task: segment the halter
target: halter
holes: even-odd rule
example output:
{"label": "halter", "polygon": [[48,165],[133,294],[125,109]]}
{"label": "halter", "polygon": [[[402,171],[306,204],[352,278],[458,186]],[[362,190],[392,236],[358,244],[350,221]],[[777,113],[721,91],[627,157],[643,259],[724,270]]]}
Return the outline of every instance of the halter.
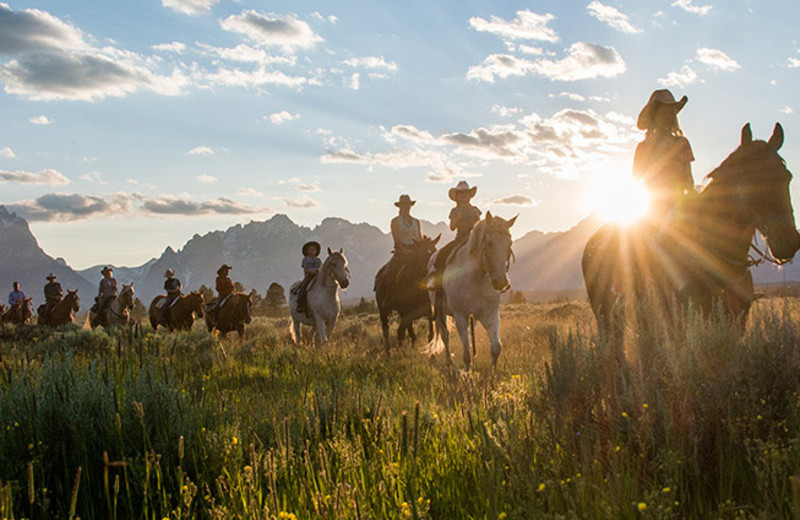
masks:
{"label": "halter", "polygon": [[[483,243],[481,247],[480,270],[485,274],[491,276],[489,270],[488,261],[486,257],[486,237],[489,233],[488,228],[484,233],[484,238]],[[508,251],[507,259],[506,260],[505,271],[508,272],[511,263],[516,260],[511,246],[509,246]]]}
{"label": "halter", "polygon": [[[340,284],[335,275],[328,272],[333,270],[333,261],[329,262],[326,258],[326,261],[321,270],[322,272],[326,273],[321,282],[324,287],[336,287]],[[349,268],[345,265],[343,270],[347,273],[348,277],[350,273]],[[311,288],[311,284],[309,284],[308,290],[312,289]],[[328,281],[329,277],[332,281]]]}

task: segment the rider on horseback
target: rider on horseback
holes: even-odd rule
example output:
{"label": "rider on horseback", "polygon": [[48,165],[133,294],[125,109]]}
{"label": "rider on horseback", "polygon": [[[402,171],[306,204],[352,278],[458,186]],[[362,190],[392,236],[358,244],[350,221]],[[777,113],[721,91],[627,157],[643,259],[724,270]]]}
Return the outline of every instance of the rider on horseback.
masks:
{"label": "rider on horseback", "polygon": [[228,275],[232,267],[224,264],[217,271],[218,275],[216,279],[215,284],[218,296],[211,304],[212,305],[210,314],[212,317],[212,322],[215,326],[218,322],[218,316],[220,307],[226,302],[228,298],[235,290],[234,282],[232,280]]}
{"label": "rider on horseback", "polygon": [[91,309],[94,314],[93,327],[105,322],[104,312],[108,302],[117,297],[117,281],[113,276],[113,269],[109,264],[101,270],[103,277],[100,282],[98,291],[98,295],[95,299],[96,303]]}
{"label": "rider on horseback", "polygon": [[297,288],[297,313],[307,313],[306,296],[308,286],[313,278],[317,275],[322,265],[322,260],[318,257],[321,251],[321,247],[319,243],[315,241],[310,241],[303,245],[302,252],[304,256],[301,263],[304,273],[304,278]]}
{"label": "rider on horseback", "polygon": [[168,267],[164,275],[166,279],[164,283],[164,289],[166,292],[166,297],[163,304],[164,315],[169,326],[171,320],[171,316],[169,310],[182,294],[181,289],[182,288],[180,280],[174,277],[174,271]]}
{"label": "rider on horseback", "polygon": [[391,222],[390,227],[394,245],[393,256],[390,260],[379,272],[379,276],[386,276],[388,280],[392,280],[396,281],[398,275],[404,264],[403,255],[407,253],[416,241],[422,238],[420,221],[410,215],[410,209],[417,202],[410,198],[408,194],[402,194],[394,205],[399,208],[399,215],[393,218]]}
{"label": "rider on horseback", "polygon": [[63,298],[63,291],[60,283],[55,281],[57,276],[51,272],[47,276],[48,283],[44,287],[45,304],[40,309],[40,315],[44,321],[49,321],[50,313],[55,305]]}
{"label": "rider on horseback", "polygon": [[457,203],[449,215],[450,229],[456,232],[456,237],[450,242],[442,247],[436,257],[434,266],[435,270],[433,277],[429,284],[430,288],[441,288],[441,274],[443,270],[448,256],[459,246],[467,242],[470,233],[475,224],[480,220],[481,210],[470,204],[470,200],[476,195],[477,186],[470,187],[466,181],[460,181],[456,187],[450,189],[448,193],[449,198]]}
{"label": "rider on horseback", "polygon": [[20,301],[24,300],[26,297],[23,291],[20,290],[20,284],[16,280],[13,284],[13,289],[10,293],[8,298],[8,302],[11,307],[15,305]]}
{"label": "rider on horseback", "polygon": [[685,96],[676,102],[670,90],[662,89],[653,92],[648,102],[642,110],[637,121],[637,128],[646,131],[645,139],[637,145],[634,157],[633,168],[633,177],[641,181],[650,192],[654,203],[653,208],[660,220],[668,216],[684,198],[684,196],[694,192],[694,183],[691,171],[691,163],[695,159],[688,139],[684,136],[678,122],[677,115],[689,99]]}

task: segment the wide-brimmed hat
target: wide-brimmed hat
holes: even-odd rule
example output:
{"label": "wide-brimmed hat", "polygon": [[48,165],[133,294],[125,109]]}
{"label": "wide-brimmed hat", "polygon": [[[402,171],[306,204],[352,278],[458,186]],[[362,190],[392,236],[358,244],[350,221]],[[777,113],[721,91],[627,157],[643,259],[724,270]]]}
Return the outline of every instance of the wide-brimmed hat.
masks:
{"label": "wide-brimmed hat", "polygon": [[164,274],[164,277],[170,277],[174,276],[175,273],[174,272],[171,268],[168,268]]}
{"label": "wide-brimmed hat", "polygon": [[319,255],[321,251],[321,247],[319,243],[315,241],[309,241],[302,246],[302,252],[303,256],[308,256],[310,253],[307,251],[312,247],[316,249],[316,254]]}
{"label": "wide-brimmed hat", "polygon": [[56,279],[57,277],[54,273],[50,272],[46,277],[47,281],[48,280]]}
{"label": "wide-brimmed hat", "polygon": [[475,196],[477,190],[477,186],[470,187],[466,181],[460,181],[457,186],[449,190],[448,195],[451,200],[456,201],[456,195],[460,192],[465,192],[465,191],[469,193],[469,199]]}
{"label": "wide-brimmed hat", "polygon": [[403,194],[399,197],[398,201],[394,202],[394,205],[398,207],[409,207],[413,206],[416,202],[415,200],[412,200],[408,194]]}
{"label": "wide-brimmed hat", "polygon": [[232,266],[229,266],[225,264],[224,264],[218,269],[217,274],[221,275],[223,271],[230,271],[232,268]]}
{"label": "wide-brimmed hat", "polygon": [[107,272],[113,272],[113,267],[109,265],[107,265],[101,269],[101,274],[105,274]]}
{"label": "wide-brimmed hat", "polygon": [[688,101],[688,97],[684,95],[680,100],[676,101],[670,90],[666,89],[661,89],[653,91],[647,103],[640,113],[637,120],[637,127],[641,130],[645,130],[649,128],[653,115],[654,110],[661,105],[673,108],[676,114],[681,110]]}

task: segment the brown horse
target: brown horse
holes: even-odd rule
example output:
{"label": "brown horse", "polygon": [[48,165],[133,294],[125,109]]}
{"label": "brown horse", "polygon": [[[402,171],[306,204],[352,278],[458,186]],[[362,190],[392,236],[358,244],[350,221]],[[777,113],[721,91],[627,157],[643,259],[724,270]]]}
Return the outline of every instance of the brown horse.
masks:
{"label": "brown horse", "polygon": [[186,295],[180,295],[168,309],[163,309],[160,302],[166,297],[162,295],[157,296],[151,303],[149,310],[149,317],[151,325],[155,330],[160,325],[167,327],[170,332],[176,329],[181,330],[190,330],[193,324],[195,317],[202,318],[204,314],[204,299],[202,294],[198,291],[194,291]]}
{"label": "brown horse", "polygon": [[64,325],[73,322],[73,317],[72,312],[79,312],[79,303],[78,290],[68,291],[66,296],[53,305],[47,313],[46,310],[46,304],[39,307],[39,313],[38,324],[55,327]]}
{"label": "brown horse", "polygon": [[220,308],[217,311],[217,318],[215,324],[211,308],[216,304],[213,302],[209,303],[206,310],[206,322],[209,333],[216,328],[224,337],[227,333],[234,330],[238,332],[240,338],[244,337],[245,329],[245,325],[252,321],[251,313],[252,305],[252,298],[256,291],[254,289],[249,293],[236,292],[230,295]]}
{"label": "brown horse", "polygon": [[585,283],[601,336],[621,343],[626,322],[634,322],[637,315],[634,303],[652,300],[655,313],[639,314],[639,318],[662,317],[668,320],[675,315],[667,306],[676,299],[684,310],[689,302],[709,315],[715,301],[721,303],[726,313],[743,327],[754,296],[753,284],[748,256],[755,229],[763,234],[776,261],[785,262],[792,258],[800,246],[800,236],[796,230],[789,190],[791,176],[778,152],[784,141],[783,128],[777,123],[769,141],[754,140],[748,123],[742,128],[740,146],[709,174],[711,181],[699,195],[686,201],[680,211],[680,217],[669,223],[644,224],[629,228],[607,225],[598,230],[589,240],[584,251],[582,264]]}
{"label": "brown horse", "polygon": [[375,275],[374,289],[381,322],[385,348],[389,352],[389,317],[393,310],[398,312],[400,320],[397,331],[397,345],[402,345],[407,333],[413,345],[416,340],[412,322],[420,318],[428,318],[428,341],[433,340],[433,310],[425,283],[427,276],[427,266],[431,255],[435,252],[440,235],[434,239],[424,236],[420,239],[415,239],[412,245],[405,249],[395,252],[392,257]]}
{"label": "brown horse", "polygon": [[32,298],[28,297],[19,301],[14,305],[5,310],[0,316],[0,322],[5,323],[12,323],[18,325],[24,325],[29,323],[32,316],[34,315],[32,303]]}

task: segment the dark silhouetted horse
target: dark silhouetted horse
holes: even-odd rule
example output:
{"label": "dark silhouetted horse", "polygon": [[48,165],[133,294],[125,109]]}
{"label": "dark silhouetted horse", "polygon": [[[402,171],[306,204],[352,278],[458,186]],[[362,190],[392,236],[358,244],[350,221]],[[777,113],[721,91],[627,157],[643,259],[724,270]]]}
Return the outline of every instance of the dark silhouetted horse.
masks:
{"label": "dark silhouetted horse", "polygon": [[[245,333],[245,325],[250,323],[252,319],[251,313],[252,309],[252,298],[256,291],[254,289],[247,293],[235,292],[229,296],[222,306],[218,309],[216,323],[213,322],[213,314],[208,307],[206,310],[206,322],[209,333],[215,329],[221,333],[223,337],[229,332],[234,330],[238,332],[240,338],[243,338]],[[212,303],[208,303],[209,307],[215,305]]]}
{"label": "dark silhouetted horse", "polygon": [[32,316],[34,315],[32,303],[32,298],[28,297],[19,301],[14,305],[5,310],[0,316],[0,322],[11,323],[18,325],[24,325],[29,323]]}
{"label": "dark silhouetted horse", "polygon": [[68,290],[66,296],[51,306],[50,310],[46,312],[46,304],[39,307],[38,312],[38,324],[55,327],[64,325],[73,322],[73,317],[72,312],[79,312],[79,303],[78,290],[70,291]]}
{"label": "dark silhouetted horse", "polygon": [[167,310],[160,303],[166,297],[162,295],[157,296],[151,303],[149,310],[149,319],[152,327],[157,330],[159,325],[167,327],[170,332],[176,329],[181,330],[188,330],[192,327],[195,317],[200,318],[204,317],[204,299],[202,293],[194,291],[186,295],[180,295]]}
{"label": "dark silhouetted horse", "polygon": [[[671,308],[672,300],[680,303],[679,309],[685,309],[689,302],[709,316],[715,303],[719,302],[729,318],[737,320],[740,327],[744,326],[754,295],[749,256],[753,234],[757,230],[765,236],[772,255],[780,262],[791,260],[800,246],[800,237],[796,229],[789,189],[791,176],[778,152],[784,141],[783,128],[777,123],[769,141],[753,140],[750,125],[743,126],[739,147],[708,175],[712,180],[701,193],[685,201],[679,212],[680,217],[668,223],[644,223],[628,228],[607,224],[590,237],[584,251],[582,264],[585,283],[601,336],[621,344],[626,326],[642,320],[671,320],[680,315]],[[637,313],[637,304],[644,301],[654,304],[644,313]]]}
{"label": "dark silhouetted horse", "polygon": [[433,310],[425,283],[427,276],[428,262],[441,236],[432,239],[424,235],[421,239],[415,239],[412,245],[395,252],[391,258],[376,274],[374,288],[382,329],[385,348],[389,352],[389,318],[393,310],[397,311],[400,320],[397,330],[397,345],[402,345],[407,333],[412,345],[416,340],[412,322],[420,318],[427,318],[429,327],[428,342],[433,339]]}

